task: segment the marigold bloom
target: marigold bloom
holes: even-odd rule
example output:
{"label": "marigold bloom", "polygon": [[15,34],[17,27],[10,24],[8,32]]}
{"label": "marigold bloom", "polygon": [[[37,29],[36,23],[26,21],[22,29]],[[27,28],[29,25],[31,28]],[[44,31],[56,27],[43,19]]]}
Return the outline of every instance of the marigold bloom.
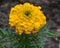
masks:
{"label": "marigold bloom", "polygon": [[11,10],[9,16],[9,24],[11,27],[15,27],[17,33],[19,34],[26,33],[24,34],[29,34],[38,32],[39,29],[46,24],[46,18],[42,11],[40,10],[41,8],[39,5],[38,7],[33,5],[29,3],[25,3],[23,4],[19,4],[11,8]]}

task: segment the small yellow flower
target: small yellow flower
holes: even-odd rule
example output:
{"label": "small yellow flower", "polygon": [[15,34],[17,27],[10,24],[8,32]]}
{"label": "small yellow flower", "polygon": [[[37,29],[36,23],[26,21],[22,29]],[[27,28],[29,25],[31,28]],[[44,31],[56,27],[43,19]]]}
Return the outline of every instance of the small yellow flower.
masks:
{"label": "small yellow flower", "polygon": [[42,11],[40,10],[41,8],[39,5],[38,7],[33,5],[29,3],[25,3],[23,4],[19,4],[11,8],[11,10],[9,16],[9,24],[11,27],[15,27],[17,33],[19,34],[26,33],[24,34],[29,34],[38,32],[39,29],[46,24],[46,18]]}

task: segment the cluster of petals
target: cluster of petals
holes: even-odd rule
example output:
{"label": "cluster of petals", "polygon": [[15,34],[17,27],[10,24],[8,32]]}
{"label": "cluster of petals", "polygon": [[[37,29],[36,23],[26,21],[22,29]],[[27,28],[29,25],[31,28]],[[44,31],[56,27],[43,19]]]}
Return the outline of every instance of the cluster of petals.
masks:
{"label": "cluster of petals", "polygon": [[9,23],[10,27],[15,27],[15,31],[19,34],[26,33],[24,34],[28,34],[37,33],[41,27],[43,27],[46,23],[46,17],[41,10],[41,6],[34,6],[34,5],[27,2],[23,4],[19,4],[11,8],[11,10],[9,16]]}

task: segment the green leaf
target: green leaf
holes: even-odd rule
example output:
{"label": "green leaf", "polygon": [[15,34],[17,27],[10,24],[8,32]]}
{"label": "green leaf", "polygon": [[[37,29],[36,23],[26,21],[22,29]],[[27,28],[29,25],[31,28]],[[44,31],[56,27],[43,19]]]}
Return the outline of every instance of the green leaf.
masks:
{"label": "green leaf", "polygon": [[0,30],[0,35],[3,36],[4,34],[4,32],[1,28]]}
{"label": "green leaf", "polygon": [[53,38],[57,37],[57,36],[56,32],[49,30],[48,29],[47,35],[51,37],[55,37]]}
{"label": "green leaf", "polygon": [[1,46],[0,44],[0,48],[4,48]]}
{"label": "green leaf", "polygon": [[49,23],[48,22],[41,28],[40,28],[39,32],[47,31],[46,30],[47,28]]}

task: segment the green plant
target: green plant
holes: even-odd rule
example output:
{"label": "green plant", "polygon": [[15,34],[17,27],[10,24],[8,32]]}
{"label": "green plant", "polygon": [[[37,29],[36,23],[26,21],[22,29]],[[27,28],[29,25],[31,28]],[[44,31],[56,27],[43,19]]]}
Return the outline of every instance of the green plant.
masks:
{"label": "green plant", "polygon": [[44,48],[45,42],[46,41],[50,38],[53,37],[53,38],[57,37],[56,33],[52,31],[47,29],[47,23],[45,26],[40,29],[38,33],[33,34],[29,34],[28,36],[28,34],[24,34],[20,35],[15,32],[11,31],[11,29],[3,30],[5,29],[0,29],[0,48]]}

